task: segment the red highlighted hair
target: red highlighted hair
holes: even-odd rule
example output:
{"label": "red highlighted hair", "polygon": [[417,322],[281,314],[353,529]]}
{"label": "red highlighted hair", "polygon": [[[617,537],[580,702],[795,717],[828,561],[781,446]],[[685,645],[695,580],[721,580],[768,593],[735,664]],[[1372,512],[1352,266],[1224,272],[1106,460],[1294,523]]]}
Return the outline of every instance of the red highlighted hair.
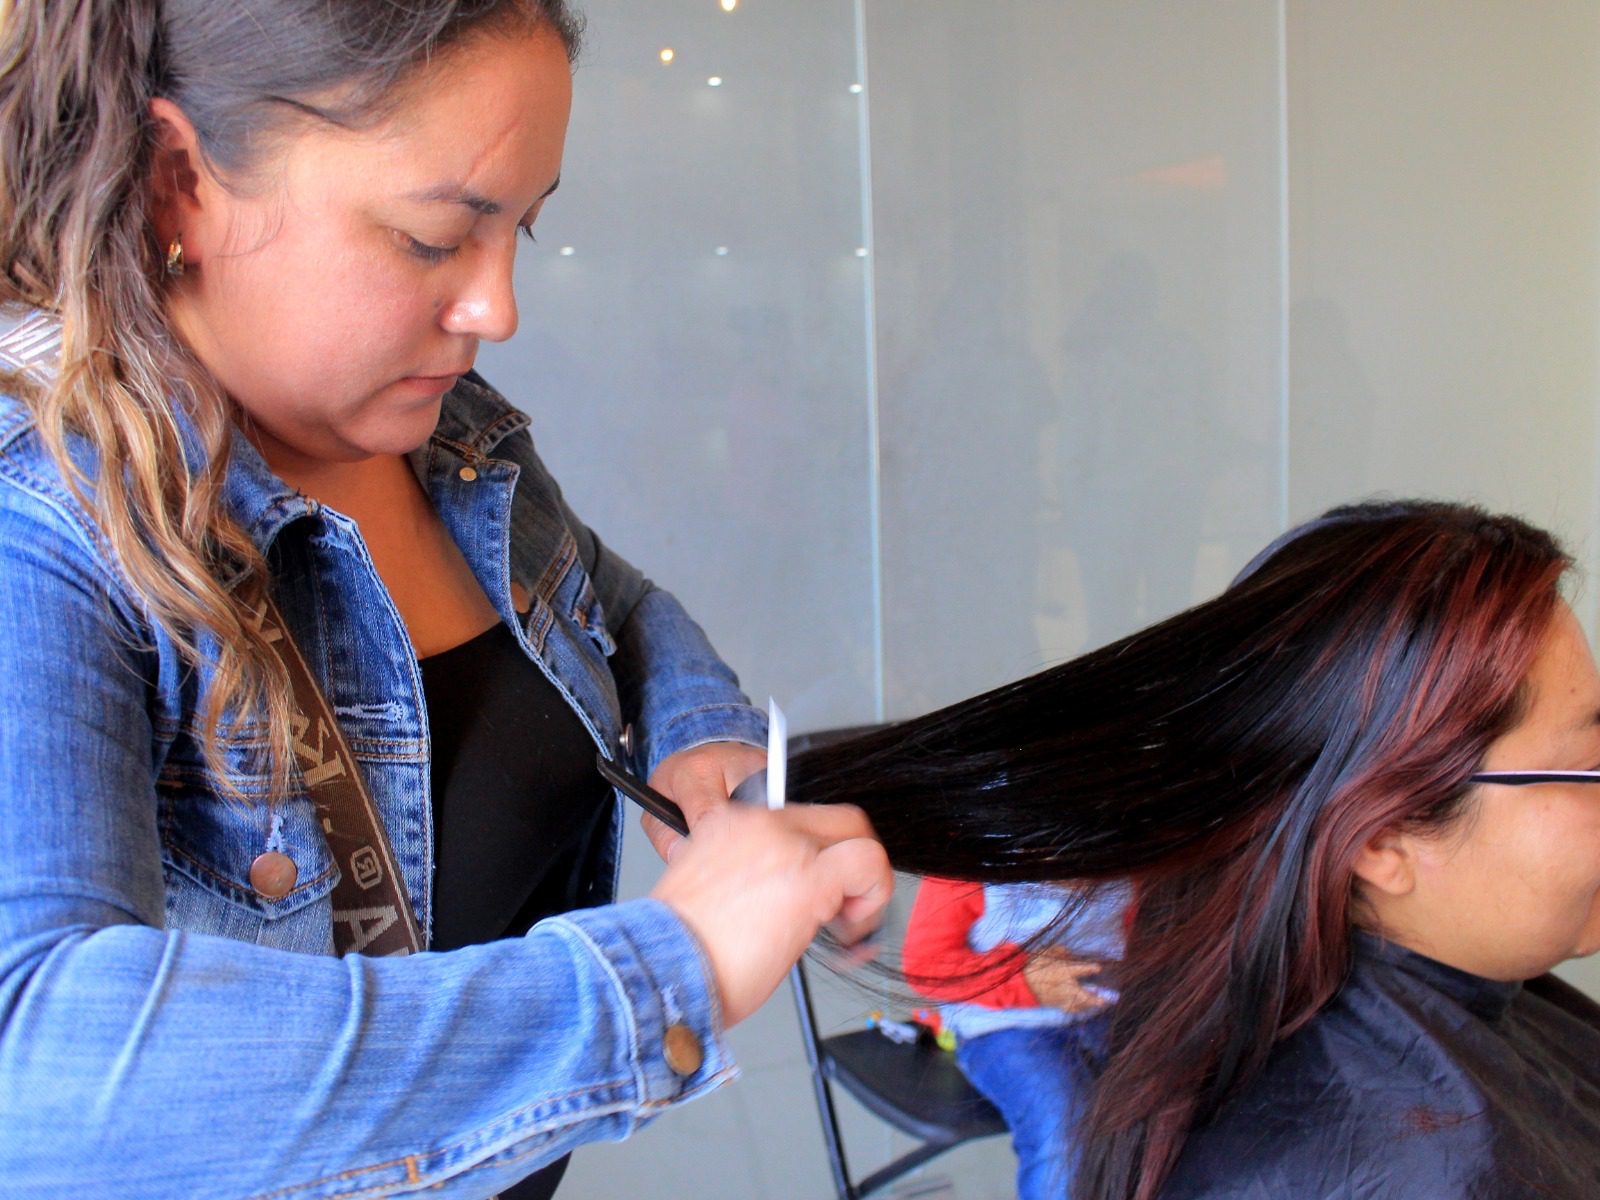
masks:
{"label": "red highlighted hair", "polygon": [[1351,928],[1360,921],[1352,869],[1358,848],[1385,828],[1443,828],[1460,816],[1487,745],[1515,724],[1524,705],[1523,681],[1557,606],[1568,558],[1550,535],[1520,520],[1460,505],[1408,500],[1339,508],[1276,541],[1219,597],[1080,658],[941,711],[797,757],[791,777],[797,798],[855,803],[867,811],[898,870],[982,882],[1135,879],[1140,896],[1123,966],[1109,1062],[1085,1120],[1076,1193],[1085,1200],[1151,1200],[1172,1168],[1188,1133],[1259,1072],[1276,1042],[1314,1016],[1335,994],[1349,970]]}

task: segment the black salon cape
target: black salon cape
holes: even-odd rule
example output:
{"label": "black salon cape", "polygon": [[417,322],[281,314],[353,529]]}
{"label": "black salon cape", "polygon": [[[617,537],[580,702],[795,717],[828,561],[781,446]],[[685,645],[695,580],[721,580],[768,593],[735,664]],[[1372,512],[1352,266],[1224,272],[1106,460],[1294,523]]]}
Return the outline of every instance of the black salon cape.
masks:
{"label": "black salon cape", "polygon": [[1486,980],[1359,933],[1351,979],[1326,1010],[1277,1048],[1263,1076],[1209,1125],[1192,1133],[1160,1197],[1169,1200],[1600,1200],[1600,1007],[1552,975],[1515,985]]}

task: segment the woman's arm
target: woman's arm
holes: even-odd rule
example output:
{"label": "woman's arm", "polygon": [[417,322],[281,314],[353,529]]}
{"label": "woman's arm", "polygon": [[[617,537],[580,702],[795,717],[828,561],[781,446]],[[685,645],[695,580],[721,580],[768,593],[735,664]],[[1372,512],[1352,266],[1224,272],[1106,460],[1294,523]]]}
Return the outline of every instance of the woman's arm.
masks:
{"label": "woman's arm", "polygon": [[[108,601],[104,572],[65,503],[0,489],[0,894],[0,1173],[8,1196],[51,1197],[82,1191],[109,1197],[167,1197],[186,1194],[289,1197],[376,1196],[442,1182],[441,1195],[485,1196],[583,1141],[622,1137],[660,1111],[723,1082],[731,1068],[720,1038],[717,991],[697,941],[664,903],[645,900],[542,922],[524,939],[398,960],[318,958],[164,928],[164,890],[148,704],[151,655]],[[703,1051],[699,1065],[668,1052],[687,1038]]]}
{"label": "woman's arm", "polygon": [[[672,594],[658,587],[609,547],[561,500],[561,515],[577,541],[580,560],[588,573],[616,648],[610,660],[624,722],[633,727],[632,765],[652,786],[678,804],[692,829],[705,814],[725,805],[733,788],[765,764],[766,716],[750,705],[733,670],[718,656],[705,634]],[[678,836],[652,817],[642,823],[657,852],[665,859]],[[560,488],[550,479],[548,485],[558,497]]]}
{"label": "woman's arm", "polygon": [[635,726],[634,761],[640,775],[649,776],[669,756],[710,742],[736,742],[755,747],[765,746],[766,730],[765,715],[750,705],[733,670],[720,658],[704,632],[672,594],[654,584],[612,550],[567,508],[563,513],[578,540],[580,556],[593,581],[617,648],[611,660],[625,721]]}
{"label": "woman's arm", "polygon": [[[625,719],[634,726],[634,755],[652,786],[678,805],[692,831],[706,814],[726,805],[734,787],[765,764],[766,717],[749,704],[732,669],[719,658],[700,626],[691,619],[673,595],[646,582],[648,589],[616,635],[617,647],[612,663]],[[643,826],[658,854],[667,859],[678,836],[648,816]]]}

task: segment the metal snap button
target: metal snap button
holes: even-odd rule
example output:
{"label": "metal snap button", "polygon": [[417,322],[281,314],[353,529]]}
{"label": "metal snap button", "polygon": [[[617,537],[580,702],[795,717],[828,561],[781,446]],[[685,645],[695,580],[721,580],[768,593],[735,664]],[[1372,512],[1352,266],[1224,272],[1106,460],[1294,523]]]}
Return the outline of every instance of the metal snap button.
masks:
{"label": "metal snap button", "polygon": [[293,860],[286,854],[269,850],[254,859],[249,870],[249,882],[258,894],[268,899],[281,899],[291,891],[297,879],[297,868]]}
{"label": "metal snap button", "polygon": [[672,1025],[666,1030],[663,1041],[663,1054],[668,1066],[678,1075],[687,1077],[699,1070],[704,1060],[703,1048],[699,1038],[692,1029],[682,1023]]}
{"label": "metal snap button", "polygon": [[479,476],[475,468],[468,466],[463,466],[458,472],[458,477],[465,482],[472,482],[477,480]]}
{"label": "metal snap button", "polygon": [[629,722],[622,731],[619,740],[620,747],[624,753],[631,756],[634,751],[635,740],[633,726]]}

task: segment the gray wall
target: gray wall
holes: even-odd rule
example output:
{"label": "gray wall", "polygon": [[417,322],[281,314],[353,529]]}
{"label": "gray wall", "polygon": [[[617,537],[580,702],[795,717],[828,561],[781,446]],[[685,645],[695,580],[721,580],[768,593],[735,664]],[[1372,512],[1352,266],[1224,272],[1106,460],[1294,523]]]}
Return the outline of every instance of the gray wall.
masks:
{"label": "gray wall", "polygon": [[[1469,498],[1521,512],[1564,533],[1592,579],[1600,514],[1595,417],[1600,215],[1600,8],[1587,0],[1341,0],[739,0],[587,0],[591,30],[561,189],[519,265],[524,327],[511,344],[484,349],[483,368],[535,417],[534,433],[581,514],[684,599],[759,699],[776,694],[798,730],[905,715],[1037,669],[1211,594],[1273,533],[1332,502],[1380,492]],[[564,1195],[819,1198],[829,1191],[791,1008],[783,995],[734,1035],[746,1078],[625,1144],[580,1153]],[[954,1154],[927,1171],[960,1198],[1010,1195],[1008,1151],[993,1143]],[[863,1166],[891,1147],[878,1125],[856,1114],[847,1133]],[[829,989],[828,1020],[852,1025],[874,1004],[870,992]],[[627,889],[645,891],[656,869],[642,840],[630,846]],[[1593,630],[1596,589],[1584,584],[1574,601]],[[1588,962],[1570,973],[1600,995],[1600,971]]]}

